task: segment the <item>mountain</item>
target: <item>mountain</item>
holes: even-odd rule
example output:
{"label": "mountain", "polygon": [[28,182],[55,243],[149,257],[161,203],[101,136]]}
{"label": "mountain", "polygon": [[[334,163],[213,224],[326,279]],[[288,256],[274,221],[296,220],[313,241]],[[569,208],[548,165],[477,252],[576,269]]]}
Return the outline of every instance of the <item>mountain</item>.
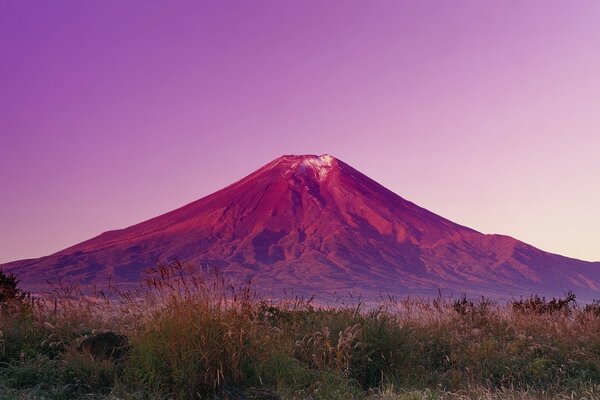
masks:
{"label": "mountain", "polygon": [[483,234],[443,218],[402,198],[343,162],[328,155],[289,155],[278,158],[237,182],[215,193],[168,213],[124,229],[107,232],[89,240],[42,258],[12,262],[1,266],[5,271],[16,272],[27,287],[34,288],[44,285],[47,279],[86,284],[109,282],[131,283],[140,281],[146,268],[155,267],[158,260],[167,261],[175,258],[196,264],[219,267],[226,276],[246,280],[251,277],[259,289],[272,292],[288,290],[301,294],[344,295],[349,292],[368,296],[380,294],[433,296],[439,291],[505,298],[530,294],[561,295],[571,289],[582,298],[600,297],[600,262],[586,262],[545,252],[508,236]]}

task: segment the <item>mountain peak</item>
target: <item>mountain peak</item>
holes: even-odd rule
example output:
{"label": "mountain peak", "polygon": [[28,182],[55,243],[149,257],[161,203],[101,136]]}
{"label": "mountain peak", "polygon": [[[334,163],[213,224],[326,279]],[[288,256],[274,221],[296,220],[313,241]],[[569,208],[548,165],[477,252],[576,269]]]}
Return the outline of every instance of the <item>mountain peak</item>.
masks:
{"label": "mountain peak", "polygon": [[283,155],[242,179],[217,192],[175,210],[127,228],[106,233],[46,257],[0,265],[5,271],[17,273],[29,289],[43,287],[49,278],[80,284],[102,283],[108,281],[133,284],[143,277],[145,269],[154,267],[158,261],[181,260],[203,266],[220,267],[227,276],[245,281],[251,278],[263,289],[294,289],[306,295],[352,291],[358,294],[436,295],[439,288],[458,293],[503,297],[537,294],[555,297],[571,289],[583,298],[597,298],[600,293],[600,263],[588,263],[549,254],[511,238],[497,235],[485,235],[446,219],[402,198],[330,154],[315,155]]}
{"label": "mountain peak", "polygon": [[335,161],[338,160],[327,154],[319,156],[306,156],[300,161],[299,170],[302,172],[304,172],[308,169],[313,171],[316,175],[320,181],[326,177],[333,167]]}
{"label": "mountain peak", "polygon": [[283,164],[288,170],[300,175],[306,175],[308,174],[313,175],[320,181],[324,180],[332,169],[338,164],[339,160],[328,154],[316,155],[308,154],[306,155],[284,155],[275,160],[274,165]]}
{"label": "mountain peak", "polygon": [[293,164],[297,164],[301,163],[317,165],[330,165],[339,160],[328,154],[317,155],[311,154],[304,154],[302,155],[283,155],[278,158],[274,161],[278,163],[285,162]]}

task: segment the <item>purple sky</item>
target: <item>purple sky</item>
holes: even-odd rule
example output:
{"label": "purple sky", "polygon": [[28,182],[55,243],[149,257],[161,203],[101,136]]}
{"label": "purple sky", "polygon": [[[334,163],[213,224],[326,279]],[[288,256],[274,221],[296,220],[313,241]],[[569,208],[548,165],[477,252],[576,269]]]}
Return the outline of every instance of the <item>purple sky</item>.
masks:
{"label": "purple sky", "polygon": [[124,227],[172,209],[220,189],[282,154],[329,153],[342,159],[404,197],[457,222],[487,233],[506,233],[546,250],[586,260],[600,259],[600,1],[318,1],[106,1],[5,1],[0,3],[0,262],[46,255],[107,230]]}

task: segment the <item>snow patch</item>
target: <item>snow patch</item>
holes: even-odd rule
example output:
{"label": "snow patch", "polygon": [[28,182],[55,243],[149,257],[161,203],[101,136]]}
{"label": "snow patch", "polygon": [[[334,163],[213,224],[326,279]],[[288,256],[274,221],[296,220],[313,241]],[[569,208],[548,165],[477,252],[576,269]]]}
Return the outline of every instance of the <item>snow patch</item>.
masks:
{"label": "snow patch", "polygon": [[325,154],[320,156],[308,157],[301,161],[301,165],[302,169],[309,168],[313,169],[317,173],[319,180],[323,180],[327,175],[333,166],[333,162],[334,158],[327,154]]}

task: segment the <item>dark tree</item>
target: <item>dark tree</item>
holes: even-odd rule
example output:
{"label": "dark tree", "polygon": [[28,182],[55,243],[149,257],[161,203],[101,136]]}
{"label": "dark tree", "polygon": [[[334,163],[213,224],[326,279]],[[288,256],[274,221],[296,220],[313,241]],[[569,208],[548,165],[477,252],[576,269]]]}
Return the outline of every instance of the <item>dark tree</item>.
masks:
{"label": "dark tree", "polygon": [[7,274],[0,270],[0,303],[5,303],[13,301],[23,301],[29,294],[18,287],[19,281],[16,275],[12,273]]}

